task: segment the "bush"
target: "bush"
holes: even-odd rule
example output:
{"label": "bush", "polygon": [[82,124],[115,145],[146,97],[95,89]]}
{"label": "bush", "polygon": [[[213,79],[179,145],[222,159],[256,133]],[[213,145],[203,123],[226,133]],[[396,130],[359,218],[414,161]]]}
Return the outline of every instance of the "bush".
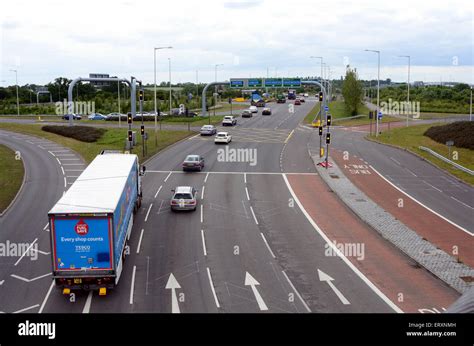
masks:
{"label": "bush", "polygon": [[455,146],[461,148],[474,149],[474,122],[466,121],[460,121],[441,126],[434,126],[425,131],[424,135],[440,143],[444,144],[448,141],[453,140]]}
{"label": "bush", "polygon": [[42,127],[43,131],[54,133],[65,137],[69,137],[80,141],[89,143],[96,142],[106,131],[105,129],[92,127],[88,126],[64,126],[50,125],[46,125]]}

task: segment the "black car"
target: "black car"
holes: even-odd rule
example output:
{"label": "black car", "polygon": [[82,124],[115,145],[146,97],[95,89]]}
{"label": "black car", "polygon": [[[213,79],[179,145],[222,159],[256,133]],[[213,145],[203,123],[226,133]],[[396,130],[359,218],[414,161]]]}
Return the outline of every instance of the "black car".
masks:
{"label": "black car", "polygon": [[[81,120],[82,118],[83,117],[77,114],[72,114],[72,116],[73,120]],[[71,114],[66,114],[62,116],[62,119],[67,120],[69,120],[69,117]]]}
{"label": "black car", "polygon": [[252,112],[249,110],[244,110],[241,115],[242,118],[249,118],[253,116]]}

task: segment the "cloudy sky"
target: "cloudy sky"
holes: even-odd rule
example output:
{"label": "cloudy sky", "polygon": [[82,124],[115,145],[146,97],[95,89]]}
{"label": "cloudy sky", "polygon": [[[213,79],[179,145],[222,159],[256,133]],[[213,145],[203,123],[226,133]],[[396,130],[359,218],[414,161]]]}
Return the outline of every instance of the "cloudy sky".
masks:
{"label": "cloudy sky", "polygon": [[146,82],[153,83],[153,47],[173,45],[173,49],[157,51],[157,81],[167,80],[170,60],[173,82],[196,81],[196,70],[200,82],[214,80],[215,64],[224,64],[218,67],[218,79],[264,76],[293,76],[320,75],[320,61],[309,56],[322,56],[329,67],[330,76],[337,79],[343,74],[347,63],[356,68],[361,79],[377,78],[377,54],[363,51],[371,48],[381,51],[381,79],[390,78],[395,81],[405,81],[407,76],[407,59],[397,55],[411,55],[411,80],[438,81],[459,81],[474,83],[473,70],[473,22],[474,8],[472,0],[460,1],[377,1],[245,0],[187,0],[160,1],[52,0],[30,1],[2,1],[0,17],[0,85],[13,85],[15,76],[11,69],[18,69],[19,84],[33,83],[40,84],[46,83],[59,76],[71,78],[87,76],[91,71],[129,78],[131,74]]}

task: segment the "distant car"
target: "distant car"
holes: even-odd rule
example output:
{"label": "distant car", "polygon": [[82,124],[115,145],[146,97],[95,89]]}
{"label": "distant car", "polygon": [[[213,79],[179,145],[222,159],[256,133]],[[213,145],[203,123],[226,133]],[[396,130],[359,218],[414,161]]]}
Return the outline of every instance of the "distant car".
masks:
{"label": "distant car", "polygon": [[107,114],[106,119],[104,120],[109,121],[118,121],[120,116],[122,121],[127,121],[127,115],[119,113],[114,113],[116,112]]}
{"label": "distant car", "polygon": [[267,107],[262,110],[262,115],[271,115],[272,113],[270,108]]}
{"label": "distant car", "polygon": [[214,141],[216,144],[221,143],[229,144],[232,140],[232,136],[227,132],[218,132],[216,136],[215,137]]}
{"label": "distant car", "polygon": [[81,120],[83,116],[76,114],[66,114],[62,116],[62,119],[67,120],[69,120],[69,117],[72,115],[72,119],[75,120]]}
{"label": "distant car", "polygon": [[210,135],[214,135],[218,132],[217,131],[215,127],[216,126],[210,125],[205,125],[201,127],[200,132],[201,136]]}
{"label": "distant car", "polygon": [[236,119],[232,116],[224,116],[222,123],[222,126],[233,126],[237,124],[237,119]]}
{"label": "distant car", "polygon": [[250,106],[249,109],[251,112],[252,113],[258,113],[258,108],[255,106]]}
{"label": "distant car", "polygon": [[294,102],[294,105],[301,105],[301,101],[298,99],[297,98]]}
{"label": "distant car", "polygon": [[89,121],[90,120],[105,120],[106,118],[107,117],[99,113],[94,113],[88,116]]}
{"label": "distant car", "polygon": [[172,190],[173,194],[170,203],[171,211],[190,210],[195,211],[197,207],[197,191],[194,187],[190,186],[179,186]]}
{"label": "distant car", "polygon": [[277,99],[277,103],[286,103],[286,99],[284,95],[278,95]]}
{"label": "distant car", "polygon": [[241,115],[242,118],[249,118],[253,116],[252,112],[249,110],[244,110]]}
{"label": "distant car", "polygon": [[304,97],[309,97],[309,94],[308,93],[304,93]]}
{"label": "distant car", "polygon": [[305,98],[304,97],[300,97],[299,99],[301,103],[305,102]]}
{"label": "distant car", "polygon": [[183,171],[194,170],[196,170],[201,171],[204,167],[204,158],[199,155],[188,155],[183,162],[182,167]]}

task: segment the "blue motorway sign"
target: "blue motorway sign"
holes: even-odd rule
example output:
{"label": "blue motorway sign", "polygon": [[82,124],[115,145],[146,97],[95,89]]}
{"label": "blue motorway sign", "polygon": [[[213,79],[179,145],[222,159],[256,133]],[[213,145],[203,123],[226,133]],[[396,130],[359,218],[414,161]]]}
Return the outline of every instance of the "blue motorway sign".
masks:
{"label": "blue motorway sign", "polygon": [[237,79],[235,80],[231,79],[230,82],[230,87],[233,88],[243,88],[244,86],[244,80],[241,79],[237,80]]}
{"label": "blue motorway sign", "polygon": [[290,78],[286,78],[284,79],[283,80],[283,87],[301,87],[301,81],[300,79]]}
{"label": "blue motorway sign", "polygon": [[282,87],[282,79],[276,79],[270,78],[272,79],[265,79],[265,87]]}
{"label": "blue motorway sign", "polygon": [[263,82],[262,79],[255,78],[251,78],[249,79],[248,80],[248,87],[253,88],[258,88],[263,86]]}

